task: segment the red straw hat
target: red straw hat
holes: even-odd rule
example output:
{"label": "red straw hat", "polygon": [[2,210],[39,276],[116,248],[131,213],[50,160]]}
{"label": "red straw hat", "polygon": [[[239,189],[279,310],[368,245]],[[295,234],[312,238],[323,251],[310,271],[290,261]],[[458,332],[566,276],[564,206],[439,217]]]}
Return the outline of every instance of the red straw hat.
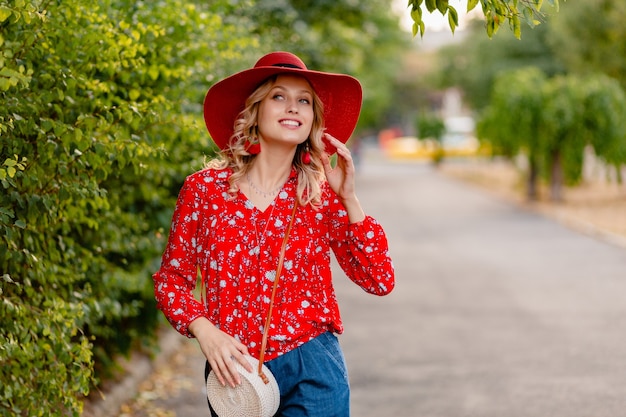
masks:
{"label": "red straw hat", "polygon": [[208,91],[204,101],[204,119],[210,135],[219,148],[224,149],[227,145],[233,133],[234,122],[244,107],[245,101],[252,92],[263,82],[268,78],[274,75],[287,73],[300,75],[307,79],[321,100],[324,106],[324,124],[328,133],[344,143],[349,139],[357,123],[362,103],[362,89],[358,80],[348,75],[308,70],[305,64],[296,55],[286,52],[272,52],[260,58],[253,68],[236,73],[214,84]]}

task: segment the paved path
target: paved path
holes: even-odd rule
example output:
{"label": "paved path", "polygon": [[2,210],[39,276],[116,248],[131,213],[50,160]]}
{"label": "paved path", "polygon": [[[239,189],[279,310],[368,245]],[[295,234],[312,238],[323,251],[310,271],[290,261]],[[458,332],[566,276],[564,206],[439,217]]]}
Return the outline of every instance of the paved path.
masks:
{"label": "paved path", "polygon": [[[352,386],[352,416],[357,417],[626,417],[626,249],[567,229],[551,220],[515,207],[480,190],[441,176],[424,164],[390,164],[366,161],[358,180],[359,195],[364,207],[386,227],[396,268],[397,286],[393,294],[383,298],[367,295],[337,271],[336,284],[346,328],[341,340],[349,367]],[[180,354],[158,370],[158,376],[147,382],[137,402],[124,407],[128,416],[207,416],[202,383],[202,359],[194,343],[183,342]]]}

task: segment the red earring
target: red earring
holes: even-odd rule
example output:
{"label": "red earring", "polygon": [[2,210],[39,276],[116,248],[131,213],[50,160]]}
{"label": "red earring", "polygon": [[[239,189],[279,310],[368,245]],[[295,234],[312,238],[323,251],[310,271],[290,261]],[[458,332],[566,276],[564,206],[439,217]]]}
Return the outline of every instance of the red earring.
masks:
{"label": "red earring", "polygon": [[302,157],[302,162],[307,165],[309,165],[311,162],[311,155],[309,151],[307,151],[309,150],[305,151]]}
{"label": "red earring", "polygon": [[248,153],[252,155],[256,155],[260,153],[261,151],[260,143],[257,137],[249,137],[246,142],[245,148]]}

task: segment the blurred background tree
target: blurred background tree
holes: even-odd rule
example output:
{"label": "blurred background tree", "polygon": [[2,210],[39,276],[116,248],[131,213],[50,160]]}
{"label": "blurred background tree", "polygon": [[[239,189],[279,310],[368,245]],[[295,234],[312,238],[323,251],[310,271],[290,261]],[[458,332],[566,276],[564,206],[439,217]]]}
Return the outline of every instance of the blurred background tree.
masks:
{"label": "blurred background tree", "polygon": [[490,102],[492,89],[495,84],[495,79],[498,74],[529,66],[536,67],[549,77],[566,73],[566,68],[561,59],[555,53],[549,42],[550,34],[550,24],[540,25],[524,33],[524,37],[520,40],[516,39],[511,33],[505,30],[497,36],[491,39],[487,39],[482,32],[482,22],[474,20],[470,23],[469,34],[462,42],[445,47],[440,52],[441,67],[438,72],[438,83],[444,87],[457,86],[464,91],[467,102],[472,109],[479,111]]}
{"label": "blurred background tree", "polygon": [[[626,55],[624,51],[624,31],[619,22],[626,18],[626,5],[616,0],[594,0],[589,2],[568,2],[557,14],[555,9],[544,8],[544,17],[548,22],[525,32],[520,41],[513,32],[504,30],[491,39],[484,38],[481,27],[483,23],[476,21],[471,25],[469,34],[463,41],[442,49],[439,56],[442,65],[434,75],[441,88],[457,87],[463,91],[465,102],[478,120],[478,133],[482,141],[489,144],[494,154],[513,159],[520,154],[526,156],[527,192],[529,199],[537,198],[537,182],[540,177],[549,179],[552,199],[560,201],[562,184],[576,184],[580,182],[584,156],[587,150],[614,169],[614,177],[621,182],[621,169],[626,163],[624,149],[626,138],[623,125],[620,121],[626,118],[622,108],[623,78]],[[602,11],[600,19],[595,13]]]}
{"label": "blurred background tree", "polygon": [[539,139],[541,126],[540,122],[544,104],[543,89],[546,82],[546,74],[537,67],[527,67],[513,71],[508,71],[496,78],[489,105],[484,111],[481,119],[477,126],[477,134],[479,138],[488,140],[493,153],[512,159],[520,153],[526,155],[528,163],[527,184],[527,197],[531,200],[538,199],[538,180],[540,172],[540,160]]}
{"label": "blurred background tree", "polygon": [[433,161],[437,167],[442,161],[444,157],[442,138],[446,130],[444,120],[438,115],[433,113],[423,112],[419,114],[416,120],[416,130],[418,134],[418,138],[423,141],[429,140],[434,142],[435,148],[433,156]]}
{"label": "blurred background tree", "polygon": [[546,26],[549,32],[549,46],[554,53],[567,68],[569,72],[582,75],[597,73],[603,73],[619,81],[623,89],[626,87],[626,28],[622,20],[626,18],[626,2],[619,0],[588,0],[568,3]]}

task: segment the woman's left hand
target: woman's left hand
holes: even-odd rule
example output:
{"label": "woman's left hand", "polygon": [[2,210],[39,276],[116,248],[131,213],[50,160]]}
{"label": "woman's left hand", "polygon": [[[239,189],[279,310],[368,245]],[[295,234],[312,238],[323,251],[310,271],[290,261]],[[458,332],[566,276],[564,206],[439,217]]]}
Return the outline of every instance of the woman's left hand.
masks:
{"label": "woman's left hand", "polygon": [[365,217],[364,213],[356,196],[355,185],[355,166],[350,151],[345,144],[340,141],[326,132],[323,139],[336,148],[338,156],[336,165],[333,169],[330,162],[330,156],[324,152],[322,156],[322,161],[327,181],[332,189],[337,195],[348,212],[351,223],[362,221]]}
{"label": "woman's left hand", "polygon": [[355,168],[350,151],[345,144],[340,141],[329,134],[325,132],[324,137],[326,141],[337,149],[337,163],[334,169],[331,165],[330,156],[326,153],[323,154],[322,159],[327,181],[335,193],[342,199],[350,198],[355,195]]}

